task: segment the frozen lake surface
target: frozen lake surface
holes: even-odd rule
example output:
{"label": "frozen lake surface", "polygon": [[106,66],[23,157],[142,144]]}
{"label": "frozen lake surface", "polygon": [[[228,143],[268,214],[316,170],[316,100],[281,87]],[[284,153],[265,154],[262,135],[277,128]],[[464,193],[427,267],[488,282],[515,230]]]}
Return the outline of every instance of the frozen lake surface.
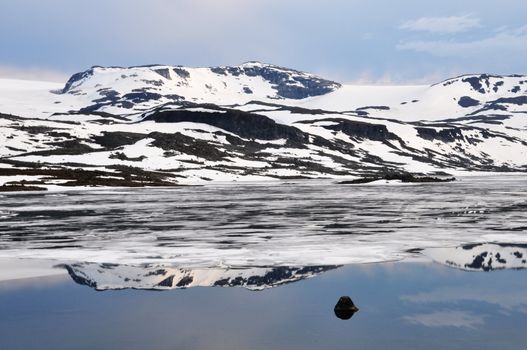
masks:
{"label": "frozen lake surface", "polygon": [[81,262],[127,264],[131,265],[156,264],[191,268],[328,265],[390,261],[418,255],[421,249],[435,247],[454,247],[474,242],[527,243],[527,176],[490,176],[463,178],[453,183],[387,185],[343,185],[330,181],[297,181],[256,184],[211,185],[195,187],[127,189],[106,189],[82,191],[0,194],[0,258],[34,258]]}
{"label": "frozen lake surface", "polygon": [[[330,181],[297,181],[260,184],[213,185],[167,189],[101,189],[86,191],[2,194],[0,200],[0,349],[114,349],[271,349],[347,349],[351,346],[368,349],[520,349],[526,344],[525,325],[527,321],[526,270],[527,248],[527,179],[516,176],[464,178],[456,183],[396,185],[340,185]],[[349,295],[360,309],[348,321],[337,318],[333,308],[342,295]],[[513,269],[477,274],[414,260],[427,256],[443,264],[465,270],[486,271],[507,268]],[[57,276],[26,278],[58,272]],[[59,263],[62,269],[46,269]],[[145,289],[166,290],[157,294]],[[406,259],[406,263],[385,262]]]}

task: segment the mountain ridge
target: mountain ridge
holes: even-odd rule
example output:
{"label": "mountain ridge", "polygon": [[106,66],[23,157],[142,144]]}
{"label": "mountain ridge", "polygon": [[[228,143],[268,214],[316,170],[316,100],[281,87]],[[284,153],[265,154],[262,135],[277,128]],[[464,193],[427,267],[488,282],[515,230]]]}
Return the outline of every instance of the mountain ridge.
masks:
{"label": "mountain ridge", "polygon": [[0,85],[0,151],[0,170],[4,175],[3,184],[50,185],[48,176],[52,175],[51,183],[74,185],[165,185],[223,180],[227,181],[302,178],[382,177],[386,174],[403,173],[430,175],[439,173],[455,175],[470,172],[523,172],[527,170],[527,100],[527,77],[521,75],[501,76],[487,74],[459,76],[434,85],[397,87],[345,85],[297,70],[256,62],[248,62],[241,65],[205,68],[159,65],[120,67],[95,67],[72,75],[60,93],[52,93],[32,83]]}

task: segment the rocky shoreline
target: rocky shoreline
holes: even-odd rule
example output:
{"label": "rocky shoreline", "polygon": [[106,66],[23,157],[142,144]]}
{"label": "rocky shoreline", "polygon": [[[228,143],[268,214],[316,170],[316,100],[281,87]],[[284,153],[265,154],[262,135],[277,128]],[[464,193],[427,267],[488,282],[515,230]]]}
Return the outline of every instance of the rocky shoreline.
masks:
{"label": "rocky shoreline", "polygon": [[360,178],[351,180],[340,181],[339,184],[365,184],[383,180],[390,181],[400,181],[403,183],[438,183],[453,182],[457,180],[455,177],[439,177],[416,175],[408,173],[403,173],[401,174],[387,174],[383,176],[379,176],[365,177]]}

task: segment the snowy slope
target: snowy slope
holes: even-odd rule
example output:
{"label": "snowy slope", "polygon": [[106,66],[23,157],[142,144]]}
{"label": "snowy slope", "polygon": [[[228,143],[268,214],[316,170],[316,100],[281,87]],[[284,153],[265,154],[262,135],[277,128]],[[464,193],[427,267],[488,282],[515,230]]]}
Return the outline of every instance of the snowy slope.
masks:
{"label": "snowy slope", "polygon": [[[16,115],[23,117],[44,118],[58,111],[65,111],[57,102],[61,102],[63,98],[57,94],[63,89],[63,84],[58,83],[8,79],[0,79],[0,109],[1,113]],[[72,105],[72,108],[77,107]]]}
{"label": "snowy slope", "polygon": [[[517,108],[517,103],[521,102],[522,96],[527,96],[527,76],[495,76],[483,74],[481,75],[468,75],[455,78],[430,86],[378,86],[345,85],[340,89],[323,96],[315,97],[302,101],[299,105],[306,108],[339,111],[350,111],[364,108],[377,116],[406,121],[451,119],[479,113],[497,103],[509,107],[506,111],[526,111],[527,108]],[[519,99],[512,103],[500,102],[502,98]],[[498,107],[495,111],[504,111]],[[383,107],[382,109],[367,107]]]}
{"label": "snowy slope", "polygon": [[251,62],[234,67],[192,68],[160,65],[124,68],[118,67],[94,67],[86,71],[74,74],[65,85],[51,83],[0,79],[0,112],[26,117],[48,116],[54,113],[80,110],[108,112],[120,115],[133,115],[167,103],[187,102],[242,106],[251,101],[257,101],[304,108],[340,112],[357,111],[364,115],[407,121],[428,120],[443,120],[481,114],[486,111],[503,112],[523,112],[527,90],[527,76],[510,76],[472,75],[463,76],[432,85],[395,86],[369,85],[343,85],[305,73],[268,64]]}
{"label": "snowy slope", "polygon": [[[159,65],[138,67],[96,67],[73,75],[65,85],[24,81],[0,80],[0,174],[0,184],[15,183],[89,185],[172,184],[216,180],[258,180],[274,178],[305,177],[309,178],[363,176],[403,171],[429,174],[446,171],[451,174],[467,171],[525,171],[527,167],[527,76],[466,75],[429,86],[361,86],[343,85],[305,73],[268,64],[250,62],[236,67],[191,68]],[[77,170],[83,170],[80,182]]]}

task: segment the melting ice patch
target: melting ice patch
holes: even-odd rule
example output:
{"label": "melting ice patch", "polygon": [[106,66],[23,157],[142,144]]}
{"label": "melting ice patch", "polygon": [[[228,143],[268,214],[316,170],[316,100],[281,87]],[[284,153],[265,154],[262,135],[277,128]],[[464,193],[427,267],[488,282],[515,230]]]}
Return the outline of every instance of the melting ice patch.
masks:
{"label": "melting ice patch", "polygon": [[[450,260],[452,266],[480,269],[510,267],[519,268],[527,255],[524,248],[510,245],[527,243],[526,178],[514,177],[464,178],[454,183],[389,186],[340,185],[329,181],[302,181],[259,184],[215,185],[166,189],[125,189],[63,192],[61,196],[39,193],[5,194],[0,204],[0,258],[56,259],[58,263],[74,261],[138,266],[149,265],[177,266],[186,269],[226,267],[232,269],[244,267],[321,266],[390,261],[419,256],[422,250],[444,263]],[[437,247],[457,247],[472,243],[482,244],[487,242],[509,243],[509,245],[474,245],[469,249],[426,250]],[[482,256],[481,266],[474,263],[477,256]]]}

